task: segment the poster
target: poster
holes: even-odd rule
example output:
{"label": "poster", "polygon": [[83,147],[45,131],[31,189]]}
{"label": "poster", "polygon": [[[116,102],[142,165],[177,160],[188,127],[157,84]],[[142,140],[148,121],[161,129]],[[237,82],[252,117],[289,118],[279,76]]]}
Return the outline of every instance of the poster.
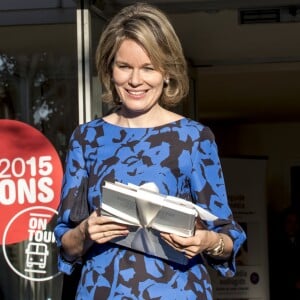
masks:
{"label": "poster", "polygon": [[41,299],[45,296],[55,300],[54,294],[59,290],[58,282],[54,282],[53,278],[58,278],[60,274],[57,267],[57,259],[58,253],[53,229],[56,222],[58,205],[60,200],[60,192],[63,172],[60,158],[55,148],[45,136],[37,129],[25,123],[16,120],[0,119],[0,138],[1,142],[0,153],[0,211],[1,215],[0,222],[0,259],[1,269],[5,270],[5,274],[0,274],[0,295],[4,295],[4,299]]}
{"label": "poster", "polygon": [[226,278],[222,277],[215,272],[211,272],[213,284],[215,300],[227,299],[268,300],[269,296],[268,252],[267,220],[266,181],[266,171],[267,159],[253,158],[223,158],[221,160],[229,202],[235,218],[238,223],[243,227],[247,235],[247,239],[237,256],[237,272],[235,276],[231,278]]}

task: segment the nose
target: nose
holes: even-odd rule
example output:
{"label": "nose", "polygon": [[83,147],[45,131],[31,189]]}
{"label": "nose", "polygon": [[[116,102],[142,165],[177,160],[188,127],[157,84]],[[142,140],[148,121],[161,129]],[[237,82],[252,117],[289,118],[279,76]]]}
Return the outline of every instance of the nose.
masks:
{"label": "nose", "polygon": [[138,69],[133,69],[131,73],[130,80],[129,78],[129,83],[133,86],[137,86],[141,84],[142,84],[142,77],[140,73],[140,70]]}

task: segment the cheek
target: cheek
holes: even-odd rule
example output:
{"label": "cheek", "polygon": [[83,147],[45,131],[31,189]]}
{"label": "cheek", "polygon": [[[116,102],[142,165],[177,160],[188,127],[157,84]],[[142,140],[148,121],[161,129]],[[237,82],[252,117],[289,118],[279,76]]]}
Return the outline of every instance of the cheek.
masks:
{"label": "cheek", "polygon": [[152,86],[158,88],[156,89],[162,90],[164,85],[164,82],[162,76],[161,78],[157,78],[154,80],[152,80]]}
{"label": "cheek", "polygon": [[159,75],[160,76],[156,75],[154,76],[152,75],[146,74],[144,77],[144,81],[148,83],[150,85],[154,87],[163,87],[163,77]]}
{"label": "cheek", "polygon": [[123,84],[127,82],[129,78],[129,75],[127,73],[118,71],[117,70],[113,70],[113,74],[112,75],[113,77],[113,81],[118,85],[119,85]]}

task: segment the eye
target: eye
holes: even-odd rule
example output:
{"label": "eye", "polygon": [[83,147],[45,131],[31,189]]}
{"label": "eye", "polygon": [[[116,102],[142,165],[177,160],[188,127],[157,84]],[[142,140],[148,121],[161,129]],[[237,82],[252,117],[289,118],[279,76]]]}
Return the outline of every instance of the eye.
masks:
{"label": "eye", "polygon": [[117,66],[121,69],[128,69],[131,68],[127,65],[119,65]]}
{"label": "eye", "polygon": [[115,62],[115,67],[119,68],[120,69],[129,69],[130,67],[127,63],[123,62]]}
{"label": "eye", "polygon": [[147,71],[154,71],[155,70],[153,66],[144,66],[144,69]]}

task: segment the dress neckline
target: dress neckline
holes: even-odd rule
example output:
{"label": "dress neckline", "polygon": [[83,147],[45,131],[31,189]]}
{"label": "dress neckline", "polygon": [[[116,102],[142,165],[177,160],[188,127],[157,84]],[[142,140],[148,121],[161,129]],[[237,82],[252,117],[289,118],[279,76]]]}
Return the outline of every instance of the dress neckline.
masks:
{"label": "dress neckline", "polygon": [[172,121],[169,122],[161,125],[156,126],[142,127],[127,127],[111,123],[105,120],[103,119],[105,118],[101,118],[102,122],[112,127],[121,129],[126,130],[141,130],[154,129],[158,129],[170,126],[171,125],[179,124],[183,122],[183,121],[187,119],[187,118],[183,116],[183,117],[180,118],[176,120]]}

